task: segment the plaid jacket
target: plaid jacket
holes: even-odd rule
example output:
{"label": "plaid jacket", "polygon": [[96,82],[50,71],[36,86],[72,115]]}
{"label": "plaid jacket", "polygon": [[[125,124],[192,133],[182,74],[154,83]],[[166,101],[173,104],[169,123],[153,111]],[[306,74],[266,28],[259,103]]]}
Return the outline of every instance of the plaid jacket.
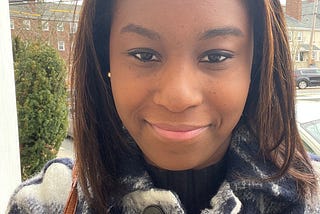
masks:
{"label": "plaid jacket", "polygon": [[[234,132],[231,144],[227,154],[228,167],[225,181],[221,185],[217,194],[211,198],[210,205],[212,206],[198,212],[202,214],[225,214],[248,213],[252,214],[267,213],[273,214],[278,213],[290,213],[292,214],[309,213],[320,214],[320,200],[300,199],[296,189],[296,183],[289,175],[272,182],[259,182],[258,179],[265,178],[276,171],[276,167],[271,163],[261,159],[258,155],[258,144],[245,127],[240,127]],[[41,172],[33,178],[22,183],[16,190],[11,198],[8,206],[7,213],[11,214],[28,213],[62,213],[71,187],[73,161],[69,159],[56,159],[47,163]],[[139,161],[124,160],[122,164],[122,176],[119,177],[121,183],[127,187],[127,191],[120,200],[110,202],[110,213],[148,213],[148,209],[152,211],[158,210],[158,213],[173,213],[182,214],[186,213],[177,195],[171,191],[155,188],[150,177],[143,166]],[[78,185],[78,204],[76,213],[93,213],[90,208],[83,195]],[[258,178],[256,179],[247,179],[245,178]]]}

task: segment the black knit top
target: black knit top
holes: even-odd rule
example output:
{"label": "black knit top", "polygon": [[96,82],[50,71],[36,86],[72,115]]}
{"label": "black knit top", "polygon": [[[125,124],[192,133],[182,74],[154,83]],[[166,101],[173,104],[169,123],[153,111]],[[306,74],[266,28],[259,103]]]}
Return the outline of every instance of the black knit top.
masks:
{"label": "black knit top", "polygon": [[160,169],[154,166],[150,165],[147,166],[150,175],[154,183],[155,187],[163,189],[170,190],[176,193],[184,206],[187,213],[194,214],[199,213],[202,209],[210,207],[210,200],[217,192],[219,188],[225,177],[227,166],[225,158],[219,162],[215,164],[205,168],[197,170],[193,170],[173,171]]}

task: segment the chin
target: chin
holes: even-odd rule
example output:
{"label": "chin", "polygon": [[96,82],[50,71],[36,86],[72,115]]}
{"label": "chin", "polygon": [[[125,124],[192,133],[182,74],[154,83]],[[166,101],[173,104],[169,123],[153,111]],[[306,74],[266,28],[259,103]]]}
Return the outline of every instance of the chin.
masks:
{"label": "chin", "polygon": [[172,160],[172,161],[168,163],[169,162],[163,163],[158,163],[158,164],[154,162],[150,163],[151,162],[147,161],[151,164],[159,168],[172,171],[180,171],[192,169],[199,169],[204,167],[206,166],[201,167],[201,164],[193,163],[191,163],[181,162],[181,160],[177,162],[177,161]]}

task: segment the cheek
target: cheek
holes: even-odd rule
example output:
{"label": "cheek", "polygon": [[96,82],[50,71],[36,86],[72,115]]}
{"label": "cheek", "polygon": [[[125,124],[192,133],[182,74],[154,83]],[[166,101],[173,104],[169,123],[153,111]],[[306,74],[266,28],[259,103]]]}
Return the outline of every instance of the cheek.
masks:
{"label": "cheek", "polygon": [[119,75],[114,72],[113,71],[111,79],[112,77],[111,83],[113,96],[116,108],[117,111],[121,119],[126,118],[126,115],[132,105],[131,103],[134,100],[129,98],[133,96],[131,93],[131,91],[132,91],[127,83],[126,79],[119,77]]}
{"label": "cheek", "polygon": [[133,123],[129,121],[131,121],[135,119],[146,102],[147,92],[145,84],[142,82],[137,82],[134,78],[130,78],[127,74],[120,72],[113,72],[111,78],[111,82],[112,90],[116,108],[119,115],[121,119],[126,127],[131,126],[131,124],[126,123]]}
{"label": "cheek", "polygon": [[241,117],[246,101],[248,93],[250,82],[250,77],[249,72],[242,72],[246,74],[240,76],[242,77],[228,78],[216,82],[210,91],[209,100],[210,104],[209,108],[219,115],[221,121],[220,122],[223,126],[227,126],[233,128]]}

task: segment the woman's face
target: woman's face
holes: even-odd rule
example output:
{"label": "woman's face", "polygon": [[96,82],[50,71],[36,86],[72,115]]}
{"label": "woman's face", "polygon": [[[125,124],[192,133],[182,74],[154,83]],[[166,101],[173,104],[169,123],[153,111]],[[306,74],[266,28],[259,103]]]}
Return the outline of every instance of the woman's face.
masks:
{"label": "woman's face", "polygon": [[232,131],[236,125],[243,111],[248,93],[253,52],[253,38],[252,27],[243,1],[235,0],[214,1],[184,0],[122,0],[116,2],[111,30],[110,47],[111,83],[117,111],[123,123],[143,152],[145,157],[148,162],[161,168],[172,170],[182,170],[194,168],[203,168],[220,160],[224,155],[229,145]]}

